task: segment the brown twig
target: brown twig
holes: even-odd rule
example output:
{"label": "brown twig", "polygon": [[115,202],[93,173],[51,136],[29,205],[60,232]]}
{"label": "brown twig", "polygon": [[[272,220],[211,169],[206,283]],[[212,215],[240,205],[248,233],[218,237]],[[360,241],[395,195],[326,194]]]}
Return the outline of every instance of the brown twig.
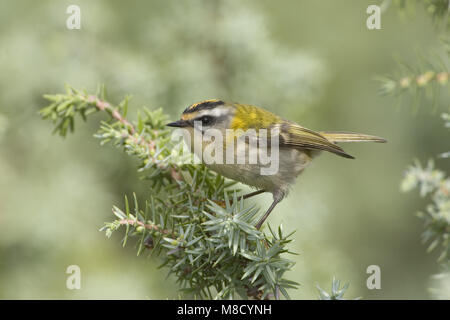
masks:
{"label": "brown twig", "polygon": [[169,234],[173,231],[170,230],[162,229],[157,226],[158,225],[150,224],[146,224],[140,221],[139,221],[132,219],[123,219],[118,222],[122,225],[141,226],[148,230],[161,232],[159,233],[164,234]]}
{"label": "brown twig", "polygon": [[[141,137],[136,137],[135,134],[137,131],[134,125],[122,116],[117,108],[115,108],[108,102],[101,99],[94,95],[79,95],[80,99],[89,103],[95,106],[99,110],[108,112],[111,116],[113,118],[124,125],[128,130],[128,135],[123,138],[128,138],[132,140],[136,144],[148,148],[148,160],[157,166],[157,160],[151,156],[151,152],[156,152],[156,145],[154,141],[150,140],[146,140]],[[183,177],[177,170],[176,165],[172,165],[169,167],[170,175],[174,180],[178,182],[183,181]],[[167,167],[158,166],[162,169],[167,169]]]}
{"label": "brown twig", "polygon": [[135,127],[128,121],[123,117],[117,109],[113,108],[109,102],[101,100],[97,96],[93,95],[85,96],[82,95],[81,98],[86,101],[93,104],[101,111],[106,111],[115,119],[123,124],[129,129],[131,135],[132,134],[133,135],[136,131]]}

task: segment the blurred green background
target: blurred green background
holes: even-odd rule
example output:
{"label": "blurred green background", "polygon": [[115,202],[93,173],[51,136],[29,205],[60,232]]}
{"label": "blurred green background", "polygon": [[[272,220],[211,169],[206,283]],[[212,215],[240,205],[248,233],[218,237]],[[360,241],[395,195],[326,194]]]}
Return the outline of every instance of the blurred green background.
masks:
{"label": "blurred green background", "polygon": [[[51,124],[38,118],[38,110],[47,104],[42,94],[62,92],[64,83],[93,92],[99,82],[106,85],[110,101],[116,103],[127,93],[133,94],[131,116],[142,105],[152,108],[162,107],[174,120],[186,106],[199,100],[217,98],[259,105],[315,130],[347,130],[379,135],[389,140],[388,144],[351,144],[344,148],[357,159],[352,161],[324,153],[298,180],[289,197],[279,205],[268,221],[273,225],[282,224],[286,231],[297,230],[290,248],[300,255],[291,257],[298,263],[287,277],[300,283],[300,288],[289,293],[296,299],[314,299],[317,295],[316,284],[328,290],[333,276],[351,283],[347,298],[360,296],[366,299],[403,299],[432,298],[428,291],[431,275],[439,271],[435,254],[427,254],[420,240],[423,225],[413,214],[427,203],[415,194],[400,194],[399,185],[404,171],[414,158],[424,160],[448,149],[446,132],[437,113],[433,114],[425,102],[415,114],[408,105],[398,108],[396,99],[379,95],[375,76],[389,74],[398,67],[395,57],[414,62],[418,51],[432,48],[437,43],[431,18],[421,11],[404,20],[393,6],[382,15],[382,30],[366,29],[366,7],[381,1],[344,0],[340,1],[199,1],[22,1],[0,1],[0,299],[110,299],[161,299],[178,297],[173,278],[165,279],[166,270],[157,270],[158,259],[137,256],[134,246],[121,247],[119,233],[108,240],[98,229],[107,221],[112,221],[111,206],[123,206],[123,195],[135,191],[145,196],[148,184],[138,179],[135,161],[114,148],[100,146],[92,136],[102,118],[96,115],[85,124],[77,122],[75,134],[64,140],[51,134]],[[74,264],[81,267],[82,289],[66,290],[66,267]],[[68,30],[66,9],[71,3],[81,7],[81,30]],[[366,268],[374,264],[381,267],[381,290],[368,290]],[[256,200],[263,209],[271,203],[271,195],[263,195]],[[448,171],[448,161],[436,164]]]}

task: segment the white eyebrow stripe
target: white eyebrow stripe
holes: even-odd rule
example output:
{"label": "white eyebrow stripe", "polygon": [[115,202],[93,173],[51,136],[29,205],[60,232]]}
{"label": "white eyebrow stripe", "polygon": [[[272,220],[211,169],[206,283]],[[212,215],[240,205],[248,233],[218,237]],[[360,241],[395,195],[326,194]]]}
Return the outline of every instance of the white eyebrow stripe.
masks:
{"label": "white eyebrow stripe", "polygon": [[225,115],[229,113],[229,110],[226,108],[221,107],[217,107],[211,110],[203,110],[199,112],[198,113],[198,117],[206,115],[212,116],[217,118],[218,117]]}

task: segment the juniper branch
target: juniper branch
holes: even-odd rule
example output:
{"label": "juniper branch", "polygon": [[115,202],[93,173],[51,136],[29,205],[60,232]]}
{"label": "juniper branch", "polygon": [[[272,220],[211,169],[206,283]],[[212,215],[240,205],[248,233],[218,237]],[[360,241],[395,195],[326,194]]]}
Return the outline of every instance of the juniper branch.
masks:
{"label": "juniper branch", "polygon": [[169,131],[164,125],[168,120],[161,110],[151,111],[143,108],[136,122],[127,121],[128,97],[116,106],[107,101],[103,89],[96,96],[66,86],[66,94],[45,95],[52,104],[41,110],[42,117],[51,119],[55,124],[55,131],[63,136],[74,129],[75,116],[80,115],[85,121],[89,114],[100,111],[109,114],[109,120],[102,123],[95,137],[100,139],[102,144],[109,143],[123,149],[127,154],[137,157],[140,162],[138,169],[151,186],[151,193],[142,208],[134,194],[132,207],[125,196],[125,210],[113,206],[113,212],[117,219],[106,224],[102,229],[108,237],[118,229],[125,228],[124,245],[129,237],[135,237],[138,255],[147,249],[162,258],[162,263],[175,278],[183,290],[201,298],[231,298],[235,297],[264,299],[273,297],[280,298],[280,293],[289,298],[287,289],[296,288],[297,284],[284,278],[285,273],[295,264],[282,256],[289,252],[286,248],[291,236],[283,234],[281,227],[275,233],[271,228],[269,235],[253,227],[259,215],[258,208],[245,206],[244,200],[234,182],[228,181],[201,165],[186,164],[174,150]]}
{"label": "juniper branch", "polygon": [[[319,294],[318,299],[321,300],[345,300],[343,297],[347,290],[348,290],[349,284],[350,283],[346,283],[342,288],[341,286],[341,282],[334,277],[333,276],[331,287],[331,292],[329,293],[323,289],[318,285],[316,285]],[[359,298],[354,299],[358,301]]]}

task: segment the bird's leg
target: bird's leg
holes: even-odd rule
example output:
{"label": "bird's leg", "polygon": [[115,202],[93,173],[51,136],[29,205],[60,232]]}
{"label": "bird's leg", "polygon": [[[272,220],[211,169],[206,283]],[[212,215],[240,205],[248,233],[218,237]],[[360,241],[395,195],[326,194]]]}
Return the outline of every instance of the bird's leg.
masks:
{"label": "bird's leg", "polygon": [[256,225],[255,227],[259,230],[266,219],[267,219],[271,212],[280,201],[279,199],[274,199],[273,203],[271,205],[267,211],[264,215],[259,221]]}
{"label": "bird's leg", "polygon": [[247,194],[242,197],[243,199],[247,199],[256,195],[258,195],[267,191],[263,189],[259,190],[258,190]]}

